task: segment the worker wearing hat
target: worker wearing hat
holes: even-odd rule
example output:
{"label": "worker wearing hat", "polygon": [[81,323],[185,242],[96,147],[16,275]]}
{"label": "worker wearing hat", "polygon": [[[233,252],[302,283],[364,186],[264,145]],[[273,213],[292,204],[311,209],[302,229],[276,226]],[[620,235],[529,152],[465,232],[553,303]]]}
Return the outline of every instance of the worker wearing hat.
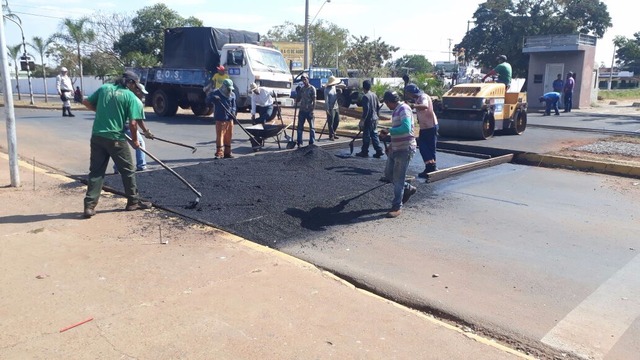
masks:
{"label": "worker wearing hat", "polygon": [[389,135],[391,138],[391,143],[387,156],[387,160],[383,180],[393,183],[393,197],[391,210],[387,213],[387,217],[394,218],[400,215],[402,207],[417,190],[415,187],[406,182],[406,173],[410,162],[416,149],[416,142],[414,132],[414,125],[411,107],[405,103],[401,101],[399,96],[396,92],[386,91],[383,96],[383,101],[388,108],[393,111],[391,127],[388,131],[380,131],[384,135]]}
{"label": "worker wearing hat", "polygon": [[213,90],[218,89],[223,85],[223,80],[229,79],[229,75],[226,72],[224,65],[220,65],[216,67],[217,72],[213,75],[209,83],[202,89],[208,96]]}
{"label": "worker wearing hat", "polygon": [[234,85],[231,79],[224,79],[220,88],[213,90],[209,99],[213,101],[214,109],[213,117],[216,127],[216,152],[214,156],[215,159],[226,158],[233,158],[231,148],[231,144],[233,132],[234,121],[237,111],[236,97],[234,91]]}
{"label": "worker wearing hat", "polygon": [[501,83],[505,84],[506,88],[509,89],[512,78],[512,69],[511,65],[507,61],[506,55],[501,55],[496,58],[498,65],[483,77],[482,81],[484,82],[486,78],[496,75],[498,76],[497,83]]}
{"label": "worker wearing hat", "polygon": [[338,138],[336,135],[336,131],[339,125],[339,112],[338,93],[336,89],[336,85],[342,84],[342,81],[334,76],[330,76],[325,86],[324,91],[325,108],[327,116],[327,123],[325,124],[329,130],[329,139],[332,141]]}
{"label": "worker wearing hat", "polygon": [[[268,121],[271,117],[273,113],[273,104],[274,100],[272,94],[264,88],[259,86],[255,83],[251,83],[249,89],[250,96],[251,100],[251,110],[252,122],[255,124],[263,124]],[[258,116],[256,119],[256,114]]]}
{"label": "worker wearing hat", "polygon": [[74,90],[72,81],[68,75],[68,69],[65,67],[61,67],[60,72],[56,79],[56,86],[57,92],[61,99],[63,103],[62,110],[62,116],[67,116],[72,117],[76,116],[71,113],[70,100],[73,99],[73,95]]}
{"label": "worker wearing hat", "polygon": [[[93,124],[90,145],[90,165],[87,190],[84,200],[84,217],[89,218],[95,215],[95,208],[99,200],[109,159],[113,159],[122,178],[124,191],[127,198],[126,210],[128,211],[151,208],[151,204],[140,199],[137,188],[134,165],[125,134],[125,125],[128,121],[132,141],[131,145],[137,150],[140,146],[138,135],[138,120],[144,118],[144,110],[141,102],[134,93],[136,88],[145,93],[144,85],[140,84],[138,75],[130,71],[126,71],[115,83],[103,85],[87,98],[83,100],[83,104],[89,109],[96,112]],[[145,136],[153,137],[146,128]]]}

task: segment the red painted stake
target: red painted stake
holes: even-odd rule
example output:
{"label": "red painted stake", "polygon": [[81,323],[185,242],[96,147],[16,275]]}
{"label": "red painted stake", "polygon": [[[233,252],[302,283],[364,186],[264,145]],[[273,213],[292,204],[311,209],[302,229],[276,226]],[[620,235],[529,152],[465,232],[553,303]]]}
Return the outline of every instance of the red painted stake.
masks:
{"label": "red painted stake", "polygon": [[68,330],[83,324],[89,322],[93,320],[93,317],[91,317],[87,319],[69,326],[61,329],[59,331],[60,333]]}

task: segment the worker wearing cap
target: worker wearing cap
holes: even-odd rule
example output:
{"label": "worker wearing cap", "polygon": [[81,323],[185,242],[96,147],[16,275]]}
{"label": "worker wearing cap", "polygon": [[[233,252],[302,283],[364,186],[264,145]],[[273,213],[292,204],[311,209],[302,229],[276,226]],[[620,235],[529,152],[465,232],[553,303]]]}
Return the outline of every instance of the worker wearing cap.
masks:
{"label": "worker wearing cap", "polygon": [[234,121],[237,111],[236,98],[234,92],[234,86],[232,80],[226,78],[222,83],[221,87],[213,91],[210,98],[213,102],[214,108],[213,118],[216,125],[216,148],[215,159],[228,158],[233,158],[231,150],[231,144],[233,131]]}
{"label": "worker wearing cap", "polygon": [[208,96],[213,90],[218,89],[223,85],[224,80],[229,79],[229,75],[226,73],[226,69],[222,64],[216,67],[217,72],[213,75],[209,83],[202,89]]}
{"label": "worker wearing cap", "polygon": [[555,113],[556,116],[560,115],[559,110],[558,103],[560,99],[561,95],[559,92],[549,92],[538,98],[541,103],[545,101],[546,107],[545,114],[544,112],[543,116],[549,116],[552,108],[554,109]]}
{"label": "worker wearing cap", "polygon": [[511,65],[507,61],[506,55],[501,55],[496,58],[498,65],[482,78],[483,83],[487,77],[493,76],[497,74],[498,78],[496,82],[505,84],[506,88],[509,89],[512,78],[512,69]]}
{"label": "worker wearing cap", "polygon": [[[99,200],[109,159],[113,159],[122,178],[124,190],[127,200],[126,210],[128,211],[151,208],[151,204],[140,200],[136,185],[135,169],[125,134],[125,125],[128,120],[131,133],[132,145],[137,150],[140,146],[138,135],[138,119],[144,118],[144,110],[141,102],[134,93],[136,86],[144,93],[145,89],[139,82],[139,77],[131,71],[127,71],[113,84],[104,84],[87,98],[83,100],[83,104],[89,109],[96,112],[93,124],[90,145],[90,165],[87,190],[84,200],[84,217],[89,218],[95,215],[95,208]],[[144,135],[153,138],[147,128]]]}
{"label": "worker wearing cap", "polygon": [[68,74],[68,70],[66,67],[62,67],[59,74],[56,79],[56,86],[57,92],[61,99],[63,103],[62,110],[62,116],[67,116],[72,117],[76,116],[71,113],[70,100],[74,98],[72,94],[74,91],[73,84]]}
{"label": "worker wearing cap", "polygon": [[425,166],[424,171],[418,174],[418,177],[424,178],[428,178],[428,174],[437,170],[436,163],[436,148],[437,142],[438,120],[433,108],[433,104],[430,96],[422,91],[416,84],[409,84],[405,89],[405,95],[409,97],[414,103],[413,107],[416,111],[418,122],[420,128],[418,140],[419,150]]}
{"label": "worker wearing cap", "polygon": [[399,96],[396,92],[386,91],[383,96],[383,101],[388,108],[393,111],[391,127],[388,131],[381,132],[383,135],[391,137],[391,143],[387,156],[387,161],[383,180],[390,181],[393,185],[393,197],[391,210],[387,213],[387,217],[394,218],[400,215],[403,204],[407,202],[412,195],[416,193],[417,189],[406,181],[406,173],[410,162],[416,149],[412,111],[411,107],[405,103],[401,101]]}

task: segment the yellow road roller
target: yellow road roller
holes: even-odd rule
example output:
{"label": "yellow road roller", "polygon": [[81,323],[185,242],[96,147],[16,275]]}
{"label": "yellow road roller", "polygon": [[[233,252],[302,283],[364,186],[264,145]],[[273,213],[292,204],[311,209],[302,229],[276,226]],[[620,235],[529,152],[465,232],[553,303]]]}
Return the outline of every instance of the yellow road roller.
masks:
{"label": "yellow road roller", "polygon": [[520,135],[525,131],[527,123],[527,98],[525,92],[506,92],[504,83],[466,83],[456,85],[444,94],[440,103],[435,109],[438,109],[439,135],[447,137],[456,137],[478,139],[486,139],[492,137],[497,130],[505,134]]}

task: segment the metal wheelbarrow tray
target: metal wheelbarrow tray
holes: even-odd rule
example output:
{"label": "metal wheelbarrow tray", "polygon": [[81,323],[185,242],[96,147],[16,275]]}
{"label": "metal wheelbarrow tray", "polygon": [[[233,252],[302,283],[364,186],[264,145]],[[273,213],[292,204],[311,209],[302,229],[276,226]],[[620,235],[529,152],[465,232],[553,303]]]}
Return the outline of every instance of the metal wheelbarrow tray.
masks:
{"label": "metal wheelbarrow tray", "polygon": [[265,143],[265,139],[271,138],[275,138],[279,149],[281,149],[280,138],[281,134],[291,125],[277,124],[257,124],[244,128],[256,139],[250,139],[254,151],[259,151],[263,147]]}

